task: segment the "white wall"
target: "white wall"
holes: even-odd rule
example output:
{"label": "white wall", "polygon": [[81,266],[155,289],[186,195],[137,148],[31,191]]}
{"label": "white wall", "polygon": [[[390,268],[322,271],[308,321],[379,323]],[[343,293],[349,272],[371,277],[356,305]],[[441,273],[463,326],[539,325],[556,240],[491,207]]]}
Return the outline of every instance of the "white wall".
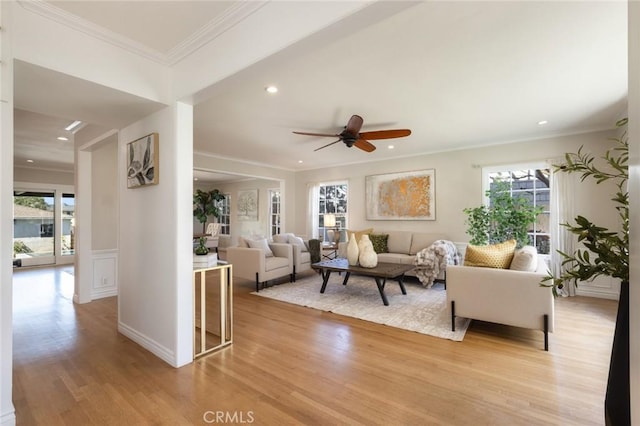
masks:
{"label": "white wall", "polygon": [[629,184],[630,204],[630,345],[631,424],[640,424],[640,308],[640,258],[640,205],[640,120],[637,120],[640,116],[640,2],[629,1],[629,73],[629,101],[628,114],[631,119],[629,123],[630,158],[630,179]]}
{"label": "white wall", "polygon": [[117,164],[118,142],[116,136],[111,141],[92,151],[91,162],[92,177],[91,182],[92,250],[104,250],[117,249],[117,226],[118,200],[117,196],[118,184],[117,174],[118,168]]}
{"label": "white wall", "polygon": [[74,175],[73,171],[44,170],[35,168],[23,167],[14,167],[14,181],[21,182],[42,183],[73,186],[74,184]]}
{"label": "white wall", "polygon": [[120,196],[119,261],[119,330],[126,335],[172,365],[179,366],[192,361],[192,296],[192,233],[192,109],[188,105],[178,104],[162,110],[120,131],[119,152],[120,169],[125,171],[127,143],[153,132],[159,132],[159,184],[131,189],[127,188],[126,176],[122,172],[118,184]]}
{"label": "white wall", "polygon": [[11,49],[11,40],[13,36],[13,27],[11,17],[11,9],[14,4],[7,2],[0,2],[0,51],[1,62],[0,71],[0,134],[0,425],[15,425],[15,412],[12,402],[12,295],[12,270],[11,261],[12,257],[13,223],[13,59]]}
{"label": "white wall", "polygon": [[167,67],[75,30],[68,26],[26,9],[27,2],[16,3],[14,10],[15,39],[14,50],[14,57],[23,61],[113,88],[149,99],[165,103],[169,100],[170,80],[170,71]]}
{"label": "white wall", "polygon": [[[380,230],[405,230],[444,233],[453,241],[469,241],[466,233],[464,209],[482,204],[482,167],[497,165],[543,161],[563,156],[565,152],[576,151],[581,144],[594,153],[602,153],[610,143],[606,140],[615,133],[609,132],[599,132],[590,134],[578,135],[510,144],[432,154],[372,163],[367,163],[301,172],[296,175],[296,200],[307,200],[307,185],[311,182],[327,182],[347,179],[349,183],[349,229],[363,229],[371,227]],[[435,169],[435,199],[436,221],[366,221],[364,176],[422,169]],[[587,184],[581,185],[575,195],[577,211],[590,213],[607,225],[616,224],[615,211],[604,211],[597,202],[611,198],[605,186]],[[298,202],[295,211],[296,217],[309,219],[307,202]],[[308,223],[297,222],[295,232],[304,233]]]}

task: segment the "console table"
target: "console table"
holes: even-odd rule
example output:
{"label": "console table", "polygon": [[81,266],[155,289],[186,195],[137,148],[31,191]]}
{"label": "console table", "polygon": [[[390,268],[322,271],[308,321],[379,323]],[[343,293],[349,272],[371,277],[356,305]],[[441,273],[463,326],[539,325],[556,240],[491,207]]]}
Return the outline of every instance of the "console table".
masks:
{"label": "console table", "polygon": [[[232,265],[225,262],[219,262],[214,265],[206,267],[196,267],[193,271],[193,282],[194,340],[194,359],[232,344],[233,332],[233,298]],[[206,283],[209,277],[210,282]]]}

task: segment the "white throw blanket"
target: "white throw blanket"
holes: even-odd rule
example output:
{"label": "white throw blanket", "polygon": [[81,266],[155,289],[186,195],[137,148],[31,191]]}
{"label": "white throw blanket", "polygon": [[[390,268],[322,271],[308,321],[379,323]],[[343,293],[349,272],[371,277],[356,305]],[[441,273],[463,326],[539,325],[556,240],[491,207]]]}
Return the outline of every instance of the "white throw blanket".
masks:
{"label": "white throw blanket", "polygon": [[445,271],[447,264],[457,265],[460,261],[456,246],[453,242],[445,240],[437,240],[430,246],[417,253],[414,263],[417,267],[415,269],[416,275],[424,287],[430,288],[434,285],[434,280],[438,277],[441,271]]}

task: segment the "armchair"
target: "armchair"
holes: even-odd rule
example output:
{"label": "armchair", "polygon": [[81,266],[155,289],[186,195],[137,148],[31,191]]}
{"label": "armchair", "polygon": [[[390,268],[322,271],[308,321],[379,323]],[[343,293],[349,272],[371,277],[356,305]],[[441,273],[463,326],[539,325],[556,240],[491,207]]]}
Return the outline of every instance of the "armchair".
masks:
{"label": "armchair", "polygon": [[539,286],[541,281],[545,276],[547,269],[545,262],[539,262],[536,272],[529,272],[506,269],[452,265],[447,265],[447,301],[451,309],[452,328],[455,332],[455,316],[544,331],[544,348],[548,351],[548,333],[554,331],[554,300],[551,288]]}
{"label": "armchair", "polygon": [[272,255],[268,256],[269,252],[260,248],[255,248],[238,246],[234,247],[228,247],[226,254],[227,261],[233,265],[233,276],[251,280],[255,280],[257,293],[260,289],[260,287],[265,288],[267,281],[289,275],[290,281],[293,281],[293,268],[294,266],[292,244],[271,243],[267,244]]}
{"label": "armchair", "polygon": [[311,249],[309,241],[305,241],[302,237],[299,237],[292,233],[285,233],[281,234],[277,234],[273,236],[273,241],[276,243],[288,244],[292,246],[293,258],[293,282],[295,282],[297,273],[303,272],[311,269],[312,260]]}
{"label": "armchair", "polygon": [[206,243],[206,247],[210,248],[217,249],[218,245],[219,237],[220,223],[209,223],[206,228],[205,234],[207,234],[206,239],[207,239]]}

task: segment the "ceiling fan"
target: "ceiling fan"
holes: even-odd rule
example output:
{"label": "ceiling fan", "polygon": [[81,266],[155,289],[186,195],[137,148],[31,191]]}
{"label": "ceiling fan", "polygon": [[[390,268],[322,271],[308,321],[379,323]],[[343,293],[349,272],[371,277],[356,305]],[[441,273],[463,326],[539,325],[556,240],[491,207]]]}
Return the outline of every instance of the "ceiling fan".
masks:
{"label": "ceiling fan", "polygon": [[406,129],[382,130],[359,133],[363,123],[363,119],[358,115],[353,115],[341,133],[335,134],[316,133],[293,131],[294,135],[295,134],[324,137],[337,137],[337,140],[314,150],[315,151],[325,148],[341,141],[348,147],[354,146],[367,152],[372,152],[377,148],[367,140],[373,140],[397,138],[409,136],[412,130]]}

